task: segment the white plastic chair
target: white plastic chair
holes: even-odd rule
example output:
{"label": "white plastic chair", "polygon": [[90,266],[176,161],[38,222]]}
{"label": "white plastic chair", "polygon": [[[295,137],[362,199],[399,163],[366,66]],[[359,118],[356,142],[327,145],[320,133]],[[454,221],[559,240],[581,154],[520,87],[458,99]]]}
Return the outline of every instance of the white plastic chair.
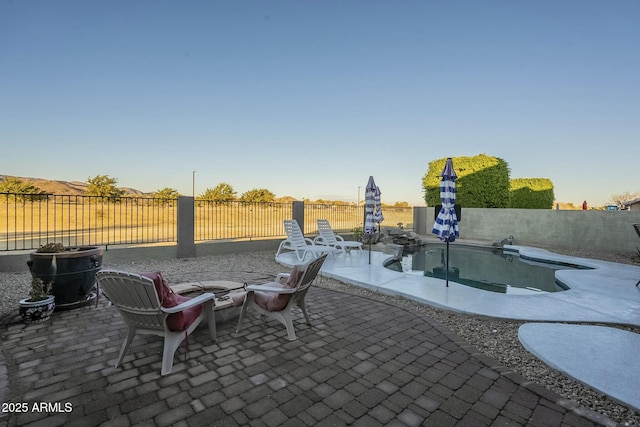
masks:
{"label": "white plastic chair", "polygon": [[343,237],[335,234],[328,220],[324,219],[318,219],[317,224],[319,236],[314,239],[314,243],[326,245],[333,247],[339,250],[343,253],[345,252],[349,252],[353,249],[362,250],[363,243],[355,241],[345,241]]}
{"label": "white plastic chair", "polygon": [[[98,284],[107,297],[119,311],[128,327],[128,332],[120,351],[115,367],[120,365],[136,334],[153,334],[164,338],[164,344],[161,375],[172,373],[174,354],[182,342],[192,333],[206,316],[211,338],[216,341],[216,328],[213,307],[215,297],[213,293],[205,293],[193,298],[179,297],[180,304],[170,308],[162,307],[154,281],[148,277],[125,272],[110,270],[103,270],[95,274]],[[176,319],[184,323],[184,330],[171,330],[170,326]],[[202,309],[198,316],[193,310],[201,305]],[[179,319],[171,316],[180,314],[186,317]]]}
{"label": "white plastic chair", "polygon": [[284,227],[287,239],[281,242],[275,255],[276,259],[282,251],[286,249],[294,251],[298,260],[303,262],[307,254],[311,254],[312,258],[316,258],[321,255],[335,252],[337,249],[333,247],[325,245],[315,244],[311,239],[305,238],[296,220],[283,220]]}
{"label": "white plastic chair", "polygon": [[295,266],[292,273],[281,273],[276,276],[275,282],[258,285],[250,285],[246,287],[247,292],[240,315],[236,332],[240,331],[246,312],[250,309],[270,318],[277,320],[285,326],[289,340],[295,340],[296,336],[291,315],[292,308],[296,306],[300,308],[305,318],[307,325],[311,326],[311,322],[305,306],[305,297],[310,287],[320,270],[327,256],[326,254],[306,264]]}

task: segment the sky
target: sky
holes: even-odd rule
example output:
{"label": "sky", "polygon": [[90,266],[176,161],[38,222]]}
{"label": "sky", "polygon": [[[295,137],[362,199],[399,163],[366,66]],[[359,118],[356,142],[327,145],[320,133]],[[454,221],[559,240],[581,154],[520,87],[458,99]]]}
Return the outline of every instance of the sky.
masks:
{"label": "sky", "polygon": [[169,187],[189,196],[226,182],[239,194],[258,188],[299,199],[362,200],[368,177],[373,176],[382,193],[382,203],[406,202],[424,206],[422,179],[433,159],[484,154],[505,159],[514,178],[550,178],[558,201],[601,207],[616,194],[640,192],[640,2],[635,0],[422,0],[258,1],[0,0],[0,174],[80,182],[99,175],[114,177],[118,185],[151,192]]}

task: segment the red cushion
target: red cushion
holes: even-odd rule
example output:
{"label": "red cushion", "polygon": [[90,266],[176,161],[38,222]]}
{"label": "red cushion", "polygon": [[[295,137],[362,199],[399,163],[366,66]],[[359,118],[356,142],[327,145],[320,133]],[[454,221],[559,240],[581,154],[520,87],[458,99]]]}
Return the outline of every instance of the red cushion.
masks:
{"label": "red cushion", "polygon": [[245,300],[246,294],[246,292],[235,292],[230,294],[232,302],[234,307],[238,307],[242,306]]}
{"label": "red cushion", "polygon": [[[272,292],[255,291],[255,302],[261,307],[266,310],[271,312],[283,310],[287,305],[292,295],[290,294],[280,294]],[[276,282],[265,283],[264,285],[272,287],[285,287],[281,284]]]}
{"label": "red cushion", "polygon": [[[191,298],[176,294],[166,283],[160,272],[140,274],[153,280],[161,306],[165,308],[171,308],[191,299]],[[177,313],[169,314],[167,318],[167,325],[169,330],[175,332],[186,330],[202,312],[202,305],[198,305]]]}
{"label": "red cushion", "polygon": [[300,280],[304,272],[303,267],[302,269],[299,265],[295,265],[292,271],[289,276],[289,278],[285,285],[285,287],[291,288],[295,288]]}

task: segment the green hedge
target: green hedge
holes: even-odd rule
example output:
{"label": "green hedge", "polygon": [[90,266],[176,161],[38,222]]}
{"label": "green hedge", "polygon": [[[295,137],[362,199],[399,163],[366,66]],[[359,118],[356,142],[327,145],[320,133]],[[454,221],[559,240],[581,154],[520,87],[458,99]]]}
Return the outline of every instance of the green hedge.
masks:
{"label": "green hedge", "polygon": [[543,178],[519,178],[511,180],[511,199],[510,208],[551,209],[552,209],[554,200],[554,186],[550,179]]}
{"label": "green hedge", "polygon": [[[456,181],[456,203],[468,208],[515,208],[548,209],[553,208],[554,197],[553,184],[548,178],[518,178],[510,180],[510,171],[507,163],[500,158],[480,154],[472,157],[452,157],[454,169],[458,177]],[[428,206],[434,206],[440,204],[440,175],[446,163],[446,158],[430,161],[428,170],[423,178],[424,198]]]}
{"label": "green hedge", "polygon": [[[453,163],[454,169],[458,177],[456,181],[456,202],[467,208],[504,208],[509,207],[510,186],[509,181],[509,169],[507,163],[502,159],[481,154],[471,157],[453,157]],[[428,206],[434,206],[440,203],[440,175],[446,163],[446,158],[430,161],[428,171],[423,178],[423,187],[425,191],[425,200]]]}

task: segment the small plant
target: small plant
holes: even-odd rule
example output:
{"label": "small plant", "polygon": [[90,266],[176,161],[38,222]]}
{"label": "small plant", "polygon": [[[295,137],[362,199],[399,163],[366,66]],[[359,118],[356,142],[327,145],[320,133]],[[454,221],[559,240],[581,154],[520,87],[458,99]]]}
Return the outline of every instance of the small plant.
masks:
{"label": "small plant", "polygon": [[48,243],[44,245],[43,245],[38,249],[35,251],[38,253],[58,253],[66,251],[62,243]]}
{"label": "small plant", "polygon": [[351,231],[353,236],[356,241],[362,241],[363,235],[363,228],[358,226],[355,226]]}
{"label": "small plant", "polygon": [[42,279],[38,278],[34,278],[32,281],[32,286],[29,295],[29,302],[35,302],[45,300],[49,298],[52,287],[51,283],[45,283]]}

